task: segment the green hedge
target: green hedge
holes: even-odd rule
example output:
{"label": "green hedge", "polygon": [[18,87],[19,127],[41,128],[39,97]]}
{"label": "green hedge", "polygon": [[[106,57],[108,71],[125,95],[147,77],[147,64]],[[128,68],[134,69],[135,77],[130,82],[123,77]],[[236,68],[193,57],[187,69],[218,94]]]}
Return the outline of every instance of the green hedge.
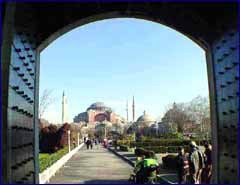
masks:
{"label": "green hedge", "polygon": [[[166,147],[175,146],[184,146],[188,145],[190,141],[188,140],[169,139],[152,139],[151,141],[139,142],[130,142],[129,146],[132,147],[146,147],[150,146],[148,147],[157,146],[168,146]],[[200,142],[200,145],[205,145],[203,144],[207,141],[203,140],[193,140],[199,145]]]}
{"label": "green hedge", "polygon": [[187,140],[183,140],[167,139],[153,139],[152,141],[138,142],[132,142],[130,143],[130,147],[136,147],[153,146],[179,146],[188,145],[189,143],[189,141]]}
{"label": "green hedge", "polygon": [[164,168],[171,169],[172,169],[176,170],[177,166],[177,156],[173,155],[168,155],[162,158]]}
{"label": "green hedge", "polygon": [[51,154],[45,153],[40,153],[39,156],[39,167],[40,172],[43,172],[45,169],[53,164],[63,156],[67,153],[68,153],[68,147],[64,147],[66,148],[61,149],[56,152]]}
{"label": "green hedge", "polygon": [[154,146],[152,147],[144,147],[144,149],[149,150],[151,150],[155,152],[156,153],[177,153],[178,151],[179,146],[168,146],[170,147],[162,146]]}
{"label": "green hedge", "polygon": [[123,151],[129,151],[129,147],[126,145],[120,145],[120,150]]}
{"label": "green hedge", "polygon": [[157,159],[156,154],[155,156],[155,151],[154,150],[150,150],[143,148],[136,148],[135,150],[135,154],[136,156],[145,155],[150,152],[153,153],[155,159]]}
{"label": "green hedge", "polygon": [[117,140],[117,144],[118,146],[123,145],[125,145],[130,146],[131,140]]}
{"label": "green hedge", "polygon": [[158,136],[154,138],[150,136],[141,136],[139,139],[139,140],[144,142],[145,141],[149,141],[153,139],[183,139],[183,134],[178,132],[173,132],[175,133],[169,133],[161,134]]}

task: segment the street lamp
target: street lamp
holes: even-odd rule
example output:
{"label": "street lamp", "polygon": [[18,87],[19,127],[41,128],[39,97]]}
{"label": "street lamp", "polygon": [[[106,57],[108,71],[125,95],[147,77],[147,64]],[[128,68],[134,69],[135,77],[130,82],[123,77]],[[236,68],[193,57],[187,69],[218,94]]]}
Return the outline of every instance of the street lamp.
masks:
{"label": "street lamp", "polygon": [[70,143],[71,145],[70,140],[70,135],[71,131],[69,129],[68,132],[68,143],[69,153],[71,150],[71,148]]}
{"label": "street lamp", "polygon": [[77,146],[79,146],[79,141],[80,137],[79,139],[80,135],[78,131],[78,141],[76,142],[78,142]]}
{"label": "street lamp", "polygon": [[104,124],[104,138],[106,138],[106,124]]}
{"label": "street lamp", "polygon": [[157,122],[156,123],[156,136],[158,136],[158,132],[159,126]]}

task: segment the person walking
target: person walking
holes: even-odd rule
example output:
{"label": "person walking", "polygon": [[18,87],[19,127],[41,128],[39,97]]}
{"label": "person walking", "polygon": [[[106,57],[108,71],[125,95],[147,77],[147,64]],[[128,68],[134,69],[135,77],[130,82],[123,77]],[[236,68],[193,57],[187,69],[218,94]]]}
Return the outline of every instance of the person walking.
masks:
{"label": "person walking", "polygon": [[89,149],[89,147],[91,144],[91,140],[89,139],[86,141],[87,149]]}
{"label": "person walking", "polygon": [[194,184],[199,184],[198,180],[199,164],[199,160],[198,149],[196,143],[193,141],[191,141],[189,145],[190,149],[189,156],[189,183]]}
{"label": "person walking", "polygon": [[206,143],[204,147],[205,147],[205,152],[204,152],[206,157],[205,162],[205,168],[203,169],[202,176],[202,183],[206,184],[210,184],[211,183],[212,171],[212,148],[211,144],[207,143]]}
{"label": "person walking", "polygon": [[93,140],[90,140],[90,146],[92,150],[93,148]]}
{"label": "person walking", "polygon": [[177,162],[177,166],[178,182],[180,184],[186,184],[187,182],[187,177],[189,174],[189,164],[188,159],[186,155],[183,147],[179,147],[178,150]]}
{"label": "person walking", "polygon": [[204,152],[203,154],[203,150],[202,152],[198,146],[197,148],[199,159],[199,169],[197,175],[197,181],[200,185],[202,182],[202,177],[201,179],[203,170],[205,167],[205,160],[206,158]]}

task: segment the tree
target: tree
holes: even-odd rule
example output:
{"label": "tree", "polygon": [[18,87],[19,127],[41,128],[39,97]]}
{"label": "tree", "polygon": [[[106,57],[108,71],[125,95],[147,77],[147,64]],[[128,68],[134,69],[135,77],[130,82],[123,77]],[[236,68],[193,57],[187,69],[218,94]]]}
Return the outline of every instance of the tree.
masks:
{"label": "tree", "polygon": [[210,110],[209,99],[206,97],[198,96],[194,98],[188,103],[187,110],[188,114],[191,118],[196,124],[200,124],[201,133],[206,132],[204,131],[209,131],[210,127]]}
{"label": "tree", "polygon": [[173,103],[172,109],[171,107],[168,111],[167,109],[167,111],[162,119],[163,122],[167,122],[176,123],[177,125],[177,131],[182,133],[183,131],[183,127],[185,122],[186,122],[190,119],[187,113],[186,112],[184,104],[182,103],[176,104],[178,103]]}
{"label": "tree", "polygon": [[46,111],[50,104],[51,105],[55,100],[56,99],[52,97],[52,90],[46,89],[43,92],[41,98],[40,96],[39,112],[39,118],[41,119],[43,115]]}
{"label": "tree", "polygon": [[49,126],[45,127],[40,130],[40,134],[41,136],[39,142],[40,151],[46,153],[52,153],[58,150],[58,130],[56,125],[54,125],[50,124]]}
{"label": "tree", "polygon": [[201,133],[210,129],[210,114],[209,101],[207,97],[198,96],[194,98],[189,102],[183,103],[173,103],[172,106],[168,106],[165,114],[163,118],[162,119],[163,122],[170,122],[175,123],[177,124],[178,132],[183,132],[184,127],[183,129],[185,123],[189,122],[190,123],[197,124],[201,126]]}

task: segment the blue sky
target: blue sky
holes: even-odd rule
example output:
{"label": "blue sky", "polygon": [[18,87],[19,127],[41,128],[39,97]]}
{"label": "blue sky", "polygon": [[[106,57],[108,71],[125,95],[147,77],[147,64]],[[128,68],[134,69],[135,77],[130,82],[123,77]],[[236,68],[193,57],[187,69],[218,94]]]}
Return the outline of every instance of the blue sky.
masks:
{"label": "blue sky", "polygon": [[206,61],[204,52],[198,45],[182,34],[170,28],[160,24],[139,19],[119,18],[99,21],[81,26],[63,35],[48,46],[41,54],[40,87],[40,96],[44,89],[52,89],[55,101],[48,109],[43,117],[53,122],[61,122],[61,100],[63,89],[68,99],[68,112],[70,121],[77,114],[86,110],[89,105],[95,102],[100,101],[111,107],[122,116],[126,116],[126,103],[127,99],[131,103],[133,94],[135,97],[136,113],[136,117],[140,116],[144,110],[148,113],[157,118],[161,117],[166,110],[166,106],[174,102],[182,102],[190,100],[198,95],[208,96],[208,87]]}

